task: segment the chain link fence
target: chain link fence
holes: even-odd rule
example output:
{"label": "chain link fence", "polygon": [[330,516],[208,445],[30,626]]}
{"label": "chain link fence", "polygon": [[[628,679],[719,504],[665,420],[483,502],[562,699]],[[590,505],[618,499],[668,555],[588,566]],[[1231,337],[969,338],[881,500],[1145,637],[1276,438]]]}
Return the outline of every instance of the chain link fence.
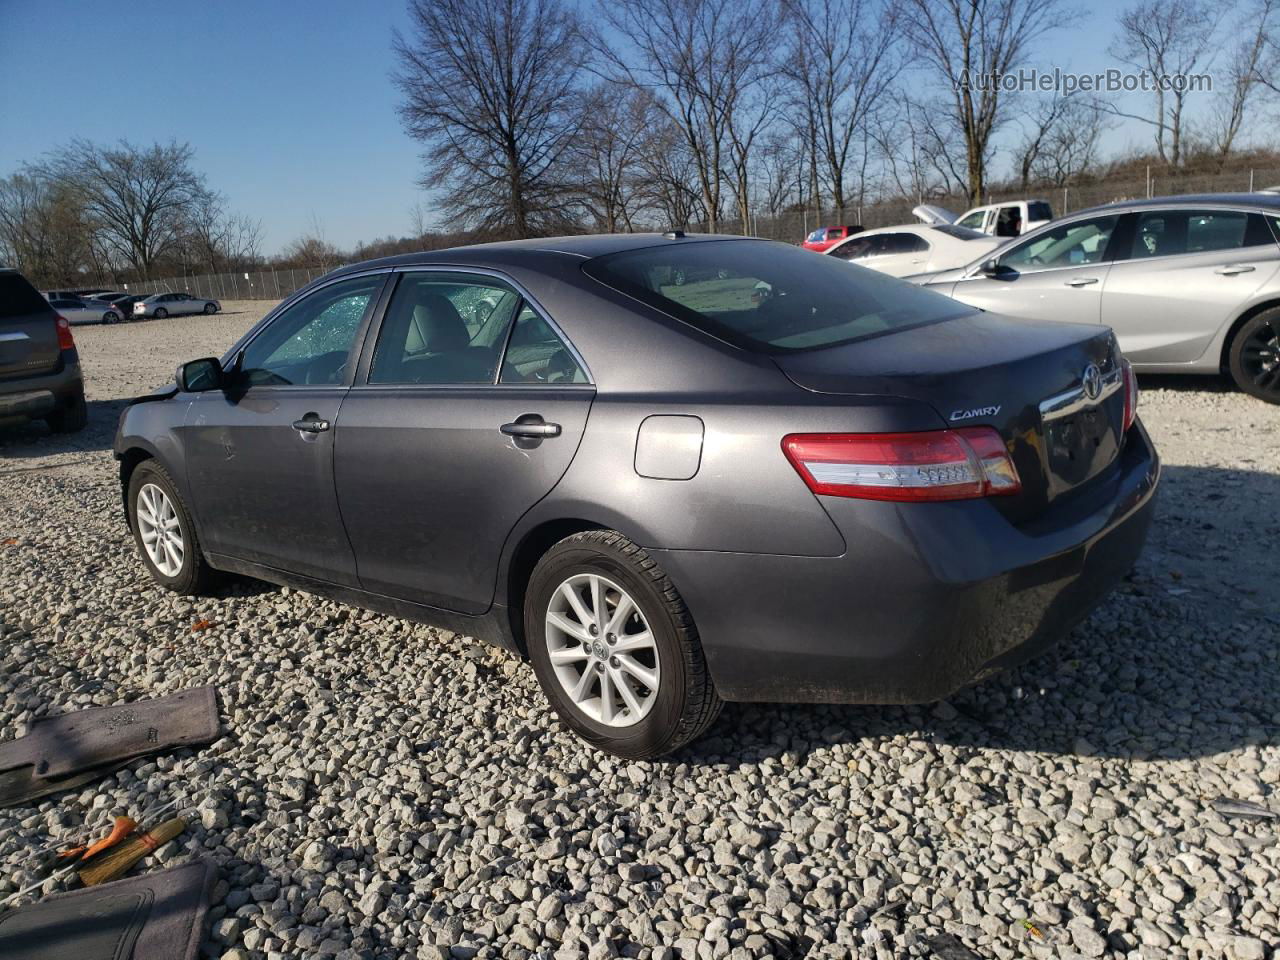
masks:
{"label": "chain link fence", "polygon": [[[1098,205],[1140,197],[1205,193],[1248,192],[1280,184],[1280,168],[1225,174],[1113,180],[1058,188],[1039,188],[1021,192],[998,192],[987,196],[987,203],[1040,198],[1050,203],[1057,217]],[[719,233],[746,234],[798,244],[815,227],[848,223],[870,228],[916,222],[910,210],[922,202],[947,208],[960,215],[970,207],[966,196],[957,194],[934,194],[913,199],[901,198],[834,209],[794,211],[775,215],[754,214],[746,224],[740,219],[721,220],[716,226]],[[335,268],[312,267],[203,275],[188,275],[158,280],[133,282],[123,285],[131,295],[187,291],[197,297],[225,300],[250,299],[280,300]],[[691,225],[694,230],[707,230],[707,224]]]}
{"label": "chain link fence", "polygon": [[133,281],[122,284],[107,284],[120,287],[129,294],[142,295],[170,292],[187,292],[198,298],[225,300],[248,300],[255,299],[280,300],[314,280],[337,268],[316,268],[274,269],[261,271],[179,276],[165,279],[146,281]]}

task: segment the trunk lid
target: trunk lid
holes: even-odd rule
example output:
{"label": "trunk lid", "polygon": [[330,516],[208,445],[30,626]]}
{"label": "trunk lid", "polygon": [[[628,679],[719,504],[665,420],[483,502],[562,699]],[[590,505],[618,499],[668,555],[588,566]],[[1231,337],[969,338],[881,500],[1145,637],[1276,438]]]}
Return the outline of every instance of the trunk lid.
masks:
{"label": "trunk lid", "polygon": [[940,225],[953,223],[958,219],[958,215],[948,209],[932,204],[921,204],[912,209],[913,214],[921,222],[932,225]]}
{"label": "trunk lid", "polygon": [[896,395],[928,403],[950,427],[989,425],[997,429],[1008,447],[1022,482],[1022,492],[1014,497],[994,498],[992,502],[1016,523],[1034,519],[1056,501],[1088,487],[1116,461],[1123,435],[1124,381],[1111,329],[1099,325],[1014,321],[986,313],[974,314],[820,350],[774,355],[775,362],[796,385],[818,393]]}
{"label": "trunk lid", "polygon": [[17,272],[0,270],[0,380],[16,379],[55,371],[61,361],[55,312],[48,302]]}

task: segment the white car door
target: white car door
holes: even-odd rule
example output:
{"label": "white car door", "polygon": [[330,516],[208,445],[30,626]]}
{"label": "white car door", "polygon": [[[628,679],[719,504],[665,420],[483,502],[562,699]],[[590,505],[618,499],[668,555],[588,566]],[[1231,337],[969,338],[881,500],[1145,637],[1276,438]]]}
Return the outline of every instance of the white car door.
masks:
{"label": "white car door", "polygon": [[1119,251],[1102,290],[1102,322],[1113,327],[1125,356],[1139,364],[1191,363],[1202,356],[1219,330],[1257,290],[1280,270],[1280,249],[1263,217],[1257,213],[1227,210],[1159,209],[1138,213],[1127,249]]}
{"label": "white car door", "polygon": [[1015,318],[1097,323],[1101,321],[1101,293],[1111,264],[1106,260],[1110,239],[1120,219],[1118,213],[1060,224],[1015,243],[991,260],[996,269],[987,274],[976,268],[955,283],[951,295],[965,303]]}
{"label": "white car door", "polygon": [[990,208],[980,208],[967,213],[960,219],[955,222],[957,226],[964,227],[986,233],[992,232],[988,227],[988,215],[992,212]]}
{"label": "white car door", "polygon": [[855,237],[833,250],[831,255],[865,267],[899,278],[928,270],[929,245],[924,239],[911,232],[887,232]]}

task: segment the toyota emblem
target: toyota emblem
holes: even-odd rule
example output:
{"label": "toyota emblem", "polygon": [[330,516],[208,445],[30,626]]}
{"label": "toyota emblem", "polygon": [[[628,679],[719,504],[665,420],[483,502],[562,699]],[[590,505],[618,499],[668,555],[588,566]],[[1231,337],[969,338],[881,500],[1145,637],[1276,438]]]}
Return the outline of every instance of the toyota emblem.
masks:
{"label": "toyota emblem", "polygon": [[1102,393],[1102,372],[1096,363],[1090,363],[1084,369],[1082,376],[1082,383],[1085,393],[1090,400],[1096,400]]}

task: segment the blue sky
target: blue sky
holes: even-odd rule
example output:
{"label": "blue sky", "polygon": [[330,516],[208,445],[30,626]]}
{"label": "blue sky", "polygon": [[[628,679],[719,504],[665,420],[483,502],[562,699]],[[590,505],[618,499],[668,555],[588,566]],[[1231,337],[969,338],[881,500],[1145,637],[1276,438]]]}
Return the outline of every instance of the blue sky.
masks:
{"label": "blue sky", "polygon": [[[196,149],[196,165],[236,208],[264,222],[264,251],[274,253],[318,220],[329,241],[347,248],[357,241],[410,233],[412,206],[425,197],[415,184],[419,169],[418,146],[402,132],[395,110],[398,96],[390,81],[392,28],[408,24],[404,0],[260,0],[0,0],[0,177],[76,135],[103,142],[125,137],[135,142],[189,141]],[[1080,24],[1039,45],[1035,65],[1090,72],[1114,65],[1104,50],[1114,31],[1114,8],[1082,10]],[[1148,128],[1131,122],[1108,135],[1108,150],[1149,142]]]}

